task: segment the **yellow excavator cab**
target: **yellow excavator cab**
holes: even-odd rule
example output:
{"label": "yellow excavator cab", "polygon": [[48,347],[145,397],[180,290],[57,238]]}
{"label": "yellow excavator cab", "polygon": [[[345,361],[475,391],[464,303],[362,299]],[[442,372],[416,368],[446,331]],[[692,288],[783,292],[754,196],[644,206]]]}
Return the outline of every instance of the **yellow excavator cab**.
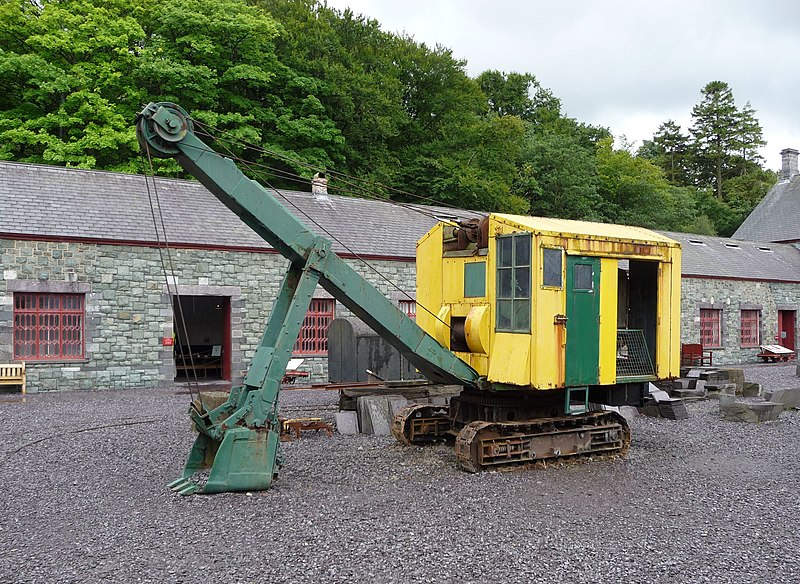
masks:
{"label": "yellow excavator cab", "polygon": [[[579,221],[491,213],[479,226],[439,223],[420,239],[417,245],[417,302],[426,308],[417,312],[417,324],[493,383],[519,388],[548,389],[582,386],[604,386],[669,378],[679,375],[680,245],[667,237],[644,228]],[[477,236],[458,233],[466,229],[479,232]]]}

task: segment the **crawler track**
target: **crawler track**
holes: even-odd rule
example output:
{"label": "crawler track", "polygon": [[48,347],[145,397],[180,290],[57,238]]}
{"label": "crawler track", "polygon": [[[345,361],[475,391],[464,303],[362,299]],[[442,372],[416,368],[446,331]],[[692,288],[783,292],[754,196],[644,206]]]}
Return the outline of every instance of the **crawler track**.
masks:
{"label": "crawler track", "polygon": [[630,446],[631,436],[630,430],[624,418],[615,412],[597,412],[575,416],[511,422],[473,422],[464,427],[458,435],[455,446],[457,459],[464,470],[474,472],[497,467],[521,466],[558,459],[573,459],[597,455],[608,456],[623,456]]}
{"label": "crawler track", "polygon": [[413,405],[403,409],[394,418],[391,430],[395,438],[401,443],[407,445],[435,442],[448,439],[452,440],[451,424],[447,414],[448,406],[426,405]]}

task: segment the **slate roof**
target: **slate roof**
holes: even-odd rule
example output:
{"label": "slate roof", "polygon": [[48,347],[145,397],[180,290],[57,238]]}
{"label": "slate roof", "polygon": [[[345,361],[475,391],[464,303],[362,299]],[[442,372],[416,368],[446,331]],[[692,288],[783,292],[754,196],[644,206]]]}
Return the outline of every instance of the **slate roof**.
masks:
{"label": "slate roof", "polygon": [[745,220],[733,235],[734,239],[781,242],[800,241],[800,175],[795,175],[790,179],[780,181],[773,187]]}
{"label": "slate roof", "polygon": [[[156,241],[145,178],[135,175],[0,161],[0,236],[65,237],[133,243],[152,243]],[[282,191],[278,195],[305,222],[304,213],[344,244],[334,241],[333,248],[340,253],[353,253],[369,257],[414,258],[417,240],[436,223],[434,218],[391,203],[331,195],[320,197],[307,192]],[[268,250],[269,246],[200,184],[195,181],[158,178],[155,182],[170,243],[176,244]],[[659,232],[683,245],[682,274],[688,276],[800,282],[800,249],[790,244],[764,243],[669,232]],[[420,206],[427,213],[435,212],[445,216],[474,217],[476,213]],[[321,232],[316,226],[307,222],[314,231]]]}
{"label": "slate roof", "polygon": [[768,281],[800,282],[800,249],[791,244],[756,242],[672,232],[660,232],[679,242],[682,248],[682,276],[687,277],[702,277],[740,279]]}
{"label": "slate roof", "polygon": [[[66,237],[149,243],[157,242],[145,178],[137,175],[0,161],[0,233],[29,236]],[[280,191],[278,198],[315,232],[325,235],[314,223],[335,236],[341,243],[333,242],[334,251],[345,254],[415,258],[416,241],[436,223],[435,218],[386,202],[331,195],[315,196],[308,192]],[[158,194],[169,242],[173,244],[185,244],[232,248],[251,248],[270,249],[268,245],[197,181],[157,178],[150,188],[151,194]],[[454,213],[452,209],[418,206],[429,214],[433,212],[452,217]],[[459,212],[461,216],[473,217],[475,213]]]}

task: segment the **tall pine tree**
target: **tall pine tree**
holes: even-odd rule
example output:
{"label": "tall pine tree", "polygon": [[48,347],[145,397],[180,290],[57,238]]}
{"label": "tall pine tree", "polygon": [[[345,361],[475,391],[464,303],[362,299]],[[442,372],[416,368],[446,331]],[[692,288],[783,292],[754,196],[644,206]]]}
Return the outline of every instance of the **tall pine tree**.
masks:
{"label": "tall pine tree", "polygon": [[693,125],[689,130],[693,139],[694,163],[697,181],[701,185],[713,182],[716,196],[721,201],[723,197],[723,180],[730,169],[732,156],[739,146],[740,115],[736,108],[732,91],[727,83],[720,81],[711,81],[701,91],[702,101],[692,108]]}

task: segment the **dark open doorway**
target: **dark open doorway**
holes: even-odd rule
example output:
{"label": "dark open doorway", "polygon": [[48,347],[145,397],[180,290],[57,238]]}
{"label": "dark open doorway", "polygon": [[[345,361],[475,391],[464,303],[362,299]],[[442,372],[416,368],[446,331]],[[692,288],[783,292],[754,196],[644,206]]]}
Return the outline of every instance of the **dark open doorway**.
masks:
{"label": "dark open doorway", "polygon": [[618,264],[618,294],[617,375],[618,379],[625,377],[645,377],[655,375],[657,329],[658,317],[658,263],[653,261],[639,260],[620,260]]}
{"label": "dark open doorway", "polygon": [[230,298],[223,296],[192,296],[182,295],[174,297],[174,316],[176,337],[174,351],[176,370],[176,381],[195,380],[195,374],[198,380],[231,380],[230,346],[231,342]]}

